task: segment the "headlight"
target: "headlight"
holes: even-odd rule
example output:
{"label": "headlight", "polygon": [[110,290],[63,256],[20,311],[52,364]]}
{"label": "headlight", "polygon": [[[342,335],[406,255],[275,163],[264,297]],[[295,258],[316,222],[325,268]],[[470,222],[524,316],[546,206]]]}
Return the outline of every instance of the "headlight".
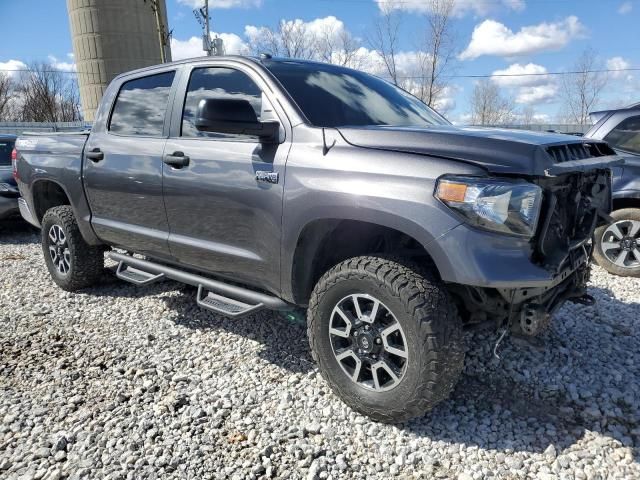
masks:
{"label": "headlight", "polygon": [[542,195],[541,188],[524,180],[488,179],[469,177],[445,177],[438,180],[435,196],[446,205],[462,214],[472,225],[485,229],[515,235],[531,237],[535,232],[541,207]]}

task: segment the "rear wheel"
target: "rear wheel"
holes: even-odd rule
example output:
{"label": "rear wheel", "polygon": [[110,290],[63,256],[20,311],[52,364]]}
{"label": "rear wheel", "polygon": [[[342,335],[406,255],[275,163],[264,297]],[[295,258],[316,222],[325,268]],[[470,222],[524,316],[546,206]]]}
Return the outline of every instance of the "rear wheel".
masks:
{"label": "rear wheel", "polygon": [[464,359],[461,322],[454,305],[445,289],[435,277],[401,261],[375,257],[356,257],[334,267],[321,278],[312,293],[308,313],[308,333],[313,355],[329,385],[344,402],[354,409],[376,420],[388,422],[400,422],[423,414],[448,396],[459,378]]}
{"label": "rear wheel", "polygon": [[72,208],[68,206],[59,206],[50,209],[45,213],[42,223],[42,246],[46,265],[52,278],[56,284],[65,290],[73,291],[93,285],[98,281],[102,274],[104,266],[104,253],[102,248],[88,245],[81,236]]}
{"label": "rear wheel", "polygon": [[606,269],[610,273],[623,276],[640,276],[640,209],[630,208],[614,211],[611,215],[615,222],[605,226],[601,227],[595,231],[596,247],[594,255],[599,265]]}

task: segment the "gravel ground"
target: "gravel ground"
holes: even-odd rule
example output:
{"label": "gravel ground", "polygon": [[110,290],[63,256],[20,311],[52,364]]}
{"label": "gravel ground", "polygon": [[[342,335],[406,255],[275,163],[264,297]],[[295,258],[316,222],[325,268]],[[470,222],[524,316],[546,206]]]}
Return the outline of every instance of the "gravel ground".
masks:
{"label": "gravel ground", "polygon": [[500,348],[501,361],[491,358],[495,333],[467,333],[468,350],[464,375],[453,396],[427,416],[400,426],[377,424],[345,407],[328,389],[310,359],[304,326],[267,313],[240,320],[227,320],[195,307],[195,292],[172,282],[137,288],[106,276],[102,286],[75,295],[56,289],[46,272],[36,234],[20,223],[0,225],[0,478],[8,479],[303,478],[434,478],[482,479],[559,478],[563,479],[640,478],[640,279],[620,279],[595,268],[590,293],[599,300],[599,308],[570,305],[559,311],[553,326],[537,346],[507,338]]}

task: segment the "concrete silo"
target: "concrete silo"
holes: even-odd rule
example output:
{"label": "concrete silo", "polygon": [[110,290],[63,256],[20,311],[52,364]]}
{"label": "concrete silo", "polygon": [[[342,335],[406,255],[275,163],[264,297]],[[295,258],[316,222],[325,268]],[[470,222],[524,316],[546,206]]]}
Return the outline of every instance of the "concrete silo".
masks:
{"label": "concrete silo", "polygon": [[92,121],[97,107],[108,84],[115,76],[123,72],[171,60],[170,49],[167,38],[168,27],[165,0],[67,0],[67,5],[84,117],[88,121]]}

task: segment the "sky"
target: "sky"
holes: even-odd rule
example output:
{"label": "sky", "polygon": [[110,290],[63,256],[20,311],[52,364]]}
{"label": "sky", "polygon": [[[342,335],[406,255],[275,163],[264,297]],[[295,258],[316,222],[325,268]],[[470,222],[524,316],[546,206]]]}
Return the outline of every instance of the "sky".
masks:
{"label": "sky", "polygon": [[[624,71],[640,67],[640,46],[638,34],[640,23],[640,0],[457,0],[453,24],[457,51],[454,75],[439,107],[452,121],[463,122],[468,119],[470,97],[478,75],[508,75],[492,77],[503,93],[514,99],[518,110],[533,109],[537,120],[544,123],[556,121],[562,107],[558,99],[561,86],[561,76],[544,74],[571,70],[578,56],[587,48],[595,49],[600,67],[615,70],[608,74],[608,84],[598,108],[618,107],[640,101],[640,71]],[[311,29],[329,26],[334,31],[347,31],[362,42],[362,56],[371,57],[366,40],[386,0],[210,0],[213,30],[224,39],[228,53],[244,52],[250,39],[259,33],[261,27],[275,27],[281,20],[305,22]],[[71,71],[75,68],[65,0],[0,0],[0,18],[4,19],[0,33],[0,71],[9,71],[34,61],[48,61],[65,70]],[[172,39],[173,59],[202,55],[201,29],[192,12],[193,8],[202,4],[203,0],[166,0]],[[420,0],[398,0],[393,3],[402,17],[399,48],[401,72],[410,72],[415,60],[416,40],[425,29],[424,13],[427,2]],[[522,73],[543,74],[534,76],[509,76]]]}

